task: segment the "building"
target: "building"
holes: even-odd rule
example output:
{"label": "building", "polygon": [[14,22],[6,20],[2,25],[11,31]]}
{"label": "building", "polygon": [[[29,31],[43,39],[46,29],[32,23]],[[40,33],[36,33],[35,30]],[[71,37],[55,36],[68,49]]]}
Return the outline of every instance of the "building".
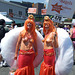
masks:
{"label": "building", "polygon": [[22,1],[22,2],[11,1],[9,2],[13,3],[23,6],[28,8],[33,6],[31,5],[34,4],[30,2],[26,2]]}
{"label": "building", "polygon": [[37,15],[41,15],[41,9],[44,9],[44,3],[35,3],[35,4],[30,2],[26,2],[22,1],[22,2],[11,1],[9,2],[13,3],[23,6],[27,7],[27,11],[28,13],[28,8],[37,8],[37,12],[36,13]]}
{"label": "building", "polygon": [[35,5],[34,3],[34,8],[37,8],[37,10],[36,14],[41,15],[41,9],[44,9],[44,3],[36,3]]}
{"label": "building", "polygon": [[0,1],[4,1],[5,0],[0,0]]}
{"label": "building", "polygon": [[24,23],[24,22],[26,18],[25,14],[26,16],[26,11],[27,7],[26,7],[16,4],[4,1],[0,1],[0,12],[6,12],[7,14],[5,15],[11,19],[16,21],[16,23]]}
{"label": "building", "polygon": [[27,14],[28,12],[28,8],[33,8],[32,7],[33,3],[29,2],[26,2],[22,1],[22,2],[10,1],[12,3],[17,4],[22,6],[27,7],[26,11],[26,15],[29,15]]}
{"label": "building", "polygon": [[[43,20],[44,15],[41,15],[41,9],[43,9],[47,6],[44,5],[44,3],[34,3],[36,4],[29,2],[23,2],[25,1],[19,2],[11,1],[9,2],[13,3],[23,6],[27,7],[26,11],[27,17],[28,15],[29,14],[33,14],[35,18],[35,21],[40,21],[42,17],[42,22]],[[28,8],[34,8],[32,9],[36,8],[36,13],[32,13],[28,13]]]}

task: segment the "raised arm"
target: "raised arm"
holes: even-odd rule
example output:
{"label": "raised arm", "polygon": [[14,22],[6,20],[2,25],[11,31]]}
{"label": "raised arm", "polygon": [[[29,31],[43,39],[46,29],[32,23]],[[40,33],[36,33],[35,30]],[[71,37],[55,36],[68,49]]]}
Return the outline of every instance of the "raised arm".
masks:
{"label": "raised arm", "polygon": [[55,48],[58,48],[58,36],[57,32],[55,32],[53,38],[54,36],[54,42],[53,43]]}
{"label": "raised arm", "polygon": [[58,37],[57,33],[54,40],[54,44],[55,48],[58,48]]}
{"label": "raised arm", "polygon": [[20,32],[18,39],[16,46],[14,59],[17,60],[18,51],[21,43],[22,37],[21,38],[21,34]]}

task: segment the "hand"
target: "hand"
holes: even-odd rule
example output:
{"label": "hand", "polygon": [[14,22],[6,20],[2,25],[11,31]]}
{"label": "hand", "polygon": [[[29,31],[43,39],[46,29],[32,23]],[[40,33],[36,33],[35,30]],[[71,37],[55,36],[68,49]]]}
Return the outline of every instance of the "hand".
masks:
{"label": "hand", "polygon": [[15,55],[14,58],[14,60],[17,60],[17,55]]}
{"label": "hand", "polygon": [[41,41],[44,42],[46,40],[44,39]]}

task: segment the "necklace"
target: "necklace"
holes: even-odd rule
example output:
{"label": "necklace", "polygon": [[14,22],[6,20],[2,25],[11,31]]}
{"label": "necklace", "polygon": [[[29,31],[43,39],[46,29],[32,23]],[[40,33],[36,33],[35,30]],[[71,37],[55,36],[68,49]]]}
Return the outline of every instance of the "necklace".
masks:
{"label": "necklace", "polygon": [[29,33],[26,33],[25,36],[29,39],[33,38],[31,37],[33,36]]}

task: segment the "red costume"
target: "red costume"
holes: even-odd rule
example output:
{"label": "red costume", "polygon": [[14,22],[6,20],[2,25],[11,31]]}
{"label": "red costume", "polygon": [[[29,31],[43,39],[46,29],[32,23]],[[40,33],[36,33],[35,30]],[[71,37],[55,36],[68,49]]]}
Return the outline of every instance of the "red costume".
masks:
{"label": "red costume", "polygon": [[[49,46],[52,48],[48,49],[50,48],[46,49],[48,47],[46,44],[47,44],[48,35],[49,36],[50,36],[51,31],[52,32],[55,32],[55,27],[53,25],[53,21],[50,20],[48,16],[45,16],[43,26],[43,31],[45,35],[45,37],[43,41],[45,45],[44,46],[45,50],[44,48],[44,60],[42,64],[41,65],[40,71],[40,75],[55,75],[55,51],[54,51],[52,43],[53,43],[53,37],[51,38],[49,37],[49,40],[52,42],[49,42]],[[46,29],[45,25],[48,27],[50,28],[46,30],[45,27]],[[46,32],[47,30],[47,34]],[[46,45],[46,48],[45,47]]]}
{"label": "red costume", "polygon": [[34,55],[34,50],[32,49],[27,51],[21,50],[19,52],[18,65],[19,69],[16,71],[14,75],[34,75],[34,71],[33,62],[35,54]]}
{"label": "red costume", "polygon": [[[18,66],[19,69],[17,69],[14,75],[34,75],[34,67],[33,67],[33,61],[34,61],[35,56],[37,53],[36,51],[34,52],[34,50],[33,49],[31,49],[30,50],[28,49],[28,50],[21,50],[19,51]],[[23,31],[21,31],[21,37],[24,38],[22,39],[23,40],[23,44],[24,42],[29,42],[29,44],[32,44],[33,47],[34,47],[35,50],[37,50],[35,48],[37,48],[36,44],[37,45],[36,42],[34,40],[36,40],[36,37],[37,36],[35,31],[35,22],[34,22],[33,15],[30,15],[27,20],[25,21],[24,27],[26,28]],[[31,23],[33,25],[31,26],[31,30],[30,30],[31,32],[30,33],[31,33],[31,35],[27,35],[28,33],[27,33],[28,28],[27,25],[28,23]],[[15,56],[17,54],[17,51],[16,51]],[[25,37],[28,38],[25,40]],[[33,43],[35,44],[34,46],[33,46]],[[23,39],[24,39],[24,40]],[[27,46],[27,45],[26,45]],[[16,50],[17,50],[17,49]]]}
{"label": "red costume", "polygon": [[42,64],[41,63],[40,75],[55,75],[55,51],[52,49],[45,49],[44,52],[44,60]]}

